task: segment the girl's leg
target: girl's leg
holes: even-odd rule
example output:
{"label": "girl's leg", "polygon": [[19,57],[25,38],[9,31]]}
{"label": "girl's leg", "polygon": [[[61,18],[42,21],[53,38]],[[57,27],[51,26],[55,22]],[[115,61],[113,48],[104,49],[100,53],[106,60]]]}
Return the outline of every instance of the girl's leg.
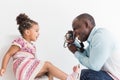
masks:
{"label": "girl's leg", "polygon": [[48,75],[49,80],[53,80],[53,75],[49,74],[51,73],[46,73],[47,77]]}
{"label": "girl's leg", "polygon": [[[56,67],[49,62],[48,61],[46,62],[45,63],[43,67],[36,77],[38,77],[44,75],[45,73],[49,73],[50,75],[54,75],[53,76],[62,80],[78,80],[78,78],[77,75],[78,77],[80,67],[75,66],[77,67],[75,72],[73,69],[73,73],[70,75],[67,74]],[[52,78],[51,77],[51,79],[52,79]]]}
{"label": "girl's leg", "polygon": [[56,67],[50,63],[51,62],[46,61],[43,67],[37,75],[36,77],[38,77],[44,75],[45,73],[49,73],[50,75],[54,75],[53,76],[62,80],[67,80],[68,75]]}

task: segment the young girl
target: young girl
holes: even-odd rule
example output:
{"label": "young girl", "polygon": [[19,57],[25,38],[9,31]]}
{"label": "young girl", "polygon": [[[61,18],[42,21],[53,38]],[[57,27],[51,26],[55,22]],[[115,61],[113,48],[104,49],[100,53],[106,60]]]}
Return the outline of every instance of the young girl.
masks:
{"label": "young girl", "polygon": [[49,80],[52,80],[53,79],[52,75],[53,76],[62,80],[77,80],[77,76],[78,74],[77,70],[80,68],[75,68],[77,69],[72,71],[74,72],[70,75],[67,74],[62,71],[49,62],[48,61],[44,62],[35,58],[36,49],[32,42],[32,41],[36,41],[39,35],[39,27],[38,23],[30,19],[26,14],[22,13],[18,15],[16,19],[17,23],[19,26],[19,28],[18,28],[21,35],[21,37],[17,38],[13,41],[11,46],[5,55],[3,59],[2,64],[0,71],[0,74],[1,76],[5,73],[6,69],[8,63],[10,58],[12,57],[13,59],[13,70],[17,80],[33,80],[43,75],[48,74],[49,78]]}

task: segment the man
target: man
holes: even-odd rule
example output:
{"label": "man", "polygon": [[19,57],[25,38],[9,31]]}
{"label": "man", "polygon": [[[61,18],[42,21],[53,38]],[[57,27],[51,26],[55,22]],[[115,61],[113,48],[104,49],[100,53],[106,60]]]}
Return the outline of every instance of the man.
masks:
{"label": "man", "polygon": [[75,36],[76,39],[77,37],[80,42],[84,42],[87,41],[89,45],[88,44],[87,48],[82,51],[78,50],[77,44],[76,41],[68,41],[68,49],[72,52],[82,65],[83,65],[89,69],[85,69],[81,70],[81,73],[80,80],[120,80],[120,47],[118,50],[117,42],[116,42],[114,37],[112,36],[110,32],[105,29],[101,28],[97,28],[95,24],[94,18],[89,14],[85,13],[82,14],[78,16],[74,19],[72,24],[73,32]]}

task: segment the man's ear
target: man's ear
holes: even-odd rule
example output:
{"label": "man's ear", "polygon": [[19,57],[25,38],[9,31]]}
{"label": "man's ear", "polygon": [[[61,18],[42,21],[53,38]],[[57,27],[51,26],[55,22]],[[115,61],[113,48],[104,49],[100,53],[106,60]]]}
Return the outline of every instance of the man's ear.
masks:
{"label": "man's ear", "polygon": [[85,20],[84,22],[87,29],[90,25],[91,25],[89,20]]}
{"label": "man's ear", "polygon": [[29,30],[25,30],[25,34],[28,35],[30,35],[30,31]]}

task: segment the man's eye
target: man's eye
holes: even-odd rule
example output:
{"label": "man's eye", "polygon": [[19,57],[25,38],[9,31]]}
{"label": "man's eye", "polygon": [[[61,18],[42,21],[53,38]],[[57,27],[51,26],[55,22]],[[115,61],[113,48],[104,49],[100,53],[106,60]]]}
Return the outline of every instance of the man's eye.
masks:
{"label": "man's eye", "polygon": [[76,27],[76,28],[73,29],[75,30],[80,29],[78,28],[80,27]]}

